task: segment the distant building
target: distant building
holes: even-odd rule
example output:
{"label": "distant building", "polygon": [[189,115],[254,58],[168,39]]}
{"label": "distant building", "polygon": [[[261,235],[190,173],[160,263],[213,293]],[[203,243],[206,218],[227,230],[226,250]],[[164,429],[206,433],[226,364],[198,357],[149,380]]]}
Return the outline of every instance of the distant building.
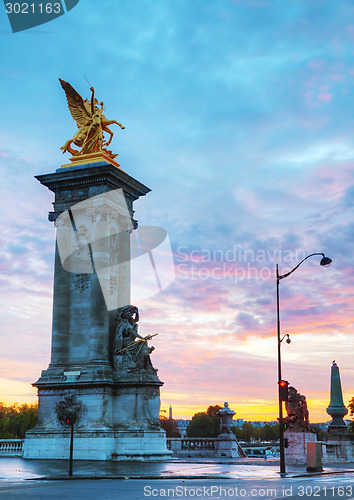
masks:
{"label": "distant building", "polygon": [[186,437],[186,434],[187,428],[191,420],[176,419],[178,420],[176,420],[178,427],[178,428],[182,438]]}
{"label": "distant building", "polygon": [[232,423],[233,423],[234,426],[241,428],[244,422],[244,419],[233,419]]}
{"label": "distant building", "polygon": [[244,423],[248,423],[252,424],[255,428],[263,427],[266,425],[275,425],[279,422],[275,421],[247,421],[243,419],[234,419],[233,422],[233,424],[237,427],[241,428]]}
{"label": "distant building", "polygon": [[[180,434],[182,438],[186,437],[186,431],[188,426],[191,421],[191,420],[178,419],[174,420],[176,421]],[[169,420],[173,420],[172,406],[170,403],[169,410]]]}
{"label": "distant building", "polygon": [[257,428],[262,427],[264,427],[266,425],[275,425],[279,422],[275,421],[254,421],[249,423],[252,423],[253,427]]}
{"label": "distant building", "polygon": [[[329,421],[323,423],[323,422],[320,423],[316,423],[312,424],[319,428],[325,431],[327,431],[329,426],[332,421],[333,420],[329,420]],[[344,419],[344,422],[347,426],[348,427],[351,422],[351,420],[349,419]]]}

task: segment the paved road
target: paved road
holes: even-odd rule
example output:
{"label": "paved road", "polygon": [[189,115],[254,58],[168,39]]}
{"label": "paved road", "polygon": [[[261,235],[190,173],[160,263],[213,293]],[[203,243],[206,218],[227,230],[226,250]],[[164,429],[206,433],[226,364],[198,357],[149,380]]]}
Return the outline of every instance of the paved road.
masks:
{"label": "paved road", "polygon": [[47,461],[0,458],[0,499],[96,500],[139,500],[159,498],[252,499],[311,499],[354,500],[354,472],[343,472],[347,469],[354,469],[353,464],[325,468],[327,473],[315,476],[307,476],[303,466],[289,468],[289,476],[284,478],[279,477],[277,463],[251,462],[247,464],[224,461],[181,461],[162,463],[74,462],[74,480],[67,479],[67,463],[63,461]]}
{"label": "paved road", "polygon": [[314,477],[267,479],[263,478],[247,479],[198,479],[180,480],[182,479],[126,480],[111,479],[103,480],[71,480],[52,481],[32,480],[13,481],[7,480],[3,481],[0,487],[0,498],[9,499],[40,499],[111,500],[115,499],[134,500],[160,498],[197,498],[228,499],[232,498],[273,499],[285,498],[289,499],[311,499],[354,500],[354,477],[349,474]]}
{"label": "paved road", "polygon": [[[86,461],[74,460],[74,476],[114,478],[121,477],[138,478],[142,476],[151,478],[158,477],[187,477],[230,478],[234,479],[259,477],[278,478],[279,474],[279,461],[275,460],[253,459],[222,459],[185,458],[162,462],[148,462],[144,463],[138,462],[120,462]],[[65,478],[68,474],[68,461],[62,460],[26,460],[15,457],[0,457],[0,479],[25,479],[50,477]],[[333,466],[325,466],[325,472],[329,473],[346,469],[354,469],[354,464],[337,464]],[[292,476],[306,473],[306,465],[301,466],[287,466],[287,472]]]}

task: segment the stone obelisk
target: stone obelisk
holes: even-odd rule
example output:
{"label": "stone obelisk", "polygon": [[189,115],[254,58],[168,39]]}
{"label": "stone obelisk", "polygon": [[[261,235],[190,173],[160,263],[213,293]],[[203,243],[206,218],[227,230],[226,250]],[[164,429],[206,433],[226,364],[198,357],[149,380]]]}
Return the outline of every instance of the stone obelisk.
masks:
{"label": "stone obelisk", "polygon": [[[50,365],[33,385],[38,388],[39,409],[37,426],[27,433],[24,445],[24,458],[64,459],[68,457],[69,429],[58,420],[57,410],[62,401],[75,397],[84,410],[75,425],[74,458],[94,460],[155,460],[168,458],[170,454],[166,447],[166,436],[159,423],[160,391],[161,382],[152,366],[147,338],[142,339],[138,332],[138,309],[130,304],[130,235],[138,225],[133,216],[133,202],[151,190],[123,171],[114,159],[115,155],[101,145],[109,124],[98,105],[92,88],[91,102],[82,99],[67,82],[60,81],[67,97],[70,111],[81,127],[72,140],[67,142],[64,148],[72,153],[71,163],[62,166],[52,173],[36,176],[38,180],[55,194],[54,211],[49,213],[49,220],[55,223],[57,230],[55,257],[52,340]],[[79,151],[71,149],[71,142],[81,147]]]}
{"label": "stone obelisk", "polygon": [[328,440],[342,440],[346,438],[347,427],[343,420],[344,416],[348,413],[348,409],[345,406],[343,400],[340,376],[337,364],[334,361],[331,368],[330,403],[326,411],[333,419],[328,428]]}

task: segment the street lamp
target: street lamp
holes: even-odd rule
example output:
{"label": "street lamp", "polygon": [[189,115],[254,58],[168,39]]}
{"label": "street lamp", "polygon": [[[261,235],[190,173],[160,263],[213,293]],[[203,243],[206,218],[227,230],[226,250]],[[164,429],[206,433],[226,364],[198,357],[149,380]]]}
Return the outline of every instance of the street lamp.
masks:
{"label": "street lamp", "polygon": [[278,263],[276,267],[277,295],[277,337],[278,359],[278,391],[279,413],[279,429],[280,451],[280,474],[282,475],[286,473],[285,464],[284,437],[283,420],[282,401],[283,401],[281,384],[282,380],[281,367],[281,342],[287,337],[286,343],[290,343],[291,341],[288,334],[280,338],[280,324],[279,301],[279,284],[280,280],[285,278],[292,274],[304,261],[313,256],[318,255],[323,255],[319,265],[326,267],[330,266],[333,261],[322,253],[312,253],[299,262],[291,271],[282,275],[279,275]]}

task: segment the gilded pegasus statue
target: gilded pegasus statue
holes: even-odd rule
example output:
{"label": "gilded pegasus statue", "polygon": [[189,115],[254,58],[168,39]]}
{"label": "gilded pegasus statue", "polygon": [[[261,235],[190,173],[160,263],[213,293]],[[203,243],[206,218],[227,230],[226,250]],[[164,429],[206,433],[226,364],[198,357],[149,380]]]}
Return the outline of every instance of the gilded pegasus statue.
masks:
{"label": "gilded pegasus statue", "polygon": [[[63,153],[69,152],[74,156],[83,155],[93,153],[102,152],[112,158],[118,156],[107,149],[111,142],[114,134],[108,127],[112,124],[116,124],[122,129],[126,128],[115,120],[107,120],[103,113],[104,109],[104,104],[96,99],[94,93],[94,88],[90,86],[91,94],[91,100],[85,99],[84,101],[77,91],[67,82],[59,78],[60,84],[65,92],[70,113],[76,123],[79,130],[75,134],[72,139],[69,140],[60,148]],[[105,141],[104,133],[109,134],[109,139]],[[72,144],[76,145],[80,150],[73,149]]]}

